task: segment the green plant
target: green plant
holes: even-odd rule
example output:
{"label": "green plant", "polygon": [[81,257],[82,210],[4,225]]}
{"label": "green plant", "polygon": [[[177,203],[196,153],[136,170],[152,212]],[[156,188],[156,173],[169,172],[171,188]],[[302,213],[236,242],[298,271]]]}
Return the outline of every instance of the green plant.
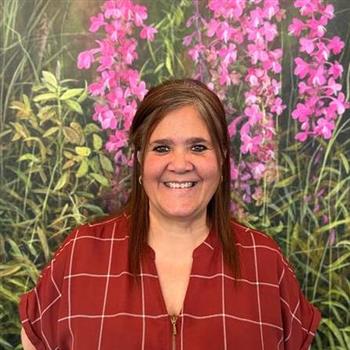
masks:
{"label": "green plant", "polygon": [[59,80],[59,69],[57,75],[44,71],[41,83],[33,87],[33,97],[31,101],[25,94],[20,100],[12,101],[10,108],[15,112],[15,117],[2,137],[2,144],[8,154],[4,165],[5,175],[8,180],[1,187],[0,211],[5,220],[1,222],[0,237],[0,251],[2,262],[0,266],[0,335],[0,343],[7,349],[19,333],[17,311],[18,296],[33,286],[43,265],[48,262],[52,254],[69,230],[85,221],[87,217],[103,215],[102,202],[97,202],[94,193],[98,195],[102,189],[110,186],[114,170],[111,160],[104,154],[101,130],[93,123],[86,123],[83,114],[82,105],[86,99],[86,88],[73,87],[73,80]]}

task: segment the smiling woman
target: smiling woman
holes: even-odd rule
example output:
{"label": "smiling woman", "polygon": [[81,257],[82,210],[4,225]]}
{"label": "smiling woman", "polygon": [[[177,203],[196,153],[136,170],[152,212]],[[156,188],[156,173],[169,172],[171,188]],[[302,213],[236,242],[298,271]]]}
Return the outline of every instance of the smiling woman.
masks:
{"label": "smiling woman", "polygon": [[207,205],[218,187],[221,174],[220,166],[207,126],[193,106],[184,106],[167,114],[159,123],[150,137],[150,143],[146,149],[142,176],[144,189],[149,200],[149,213],[151,222],[157,222],[163,220],[168,222],[181,220],[181,225],[193,223],[196,217],[202,217],[202,224],[206,222],[206,216]]}
{"label": "smiling woman", "polygon": [[43,273],[36,287],[21,298],[20,311],[23,328],[23,344],[25,349],[71,349],[294,349],[307,349],[311,343],[320,320],[320,313],[304,297],[292,269],[273,240],[264,234],[240,225],[230,217],[230,148],[224,110],[219,98],[200,81],[185,79],[166,82],[150,90],[138,108],[130,132],[130,140],[134,150],[134,160],[132,187],[128,202],[119,214],[77,228],[68,237]]}

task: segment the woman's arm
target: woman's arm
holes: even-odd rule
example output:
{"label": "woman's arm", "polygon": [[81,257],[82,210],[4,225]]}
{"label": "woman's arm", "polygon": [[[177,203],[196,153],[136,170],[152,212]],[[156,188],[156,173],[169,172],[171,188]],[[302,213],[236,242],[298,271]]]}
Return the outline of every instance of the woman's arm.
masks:
{"label": "woman's arm", "polygon": [[36,350],[36,349],[32,344],[26,334],[24,329],[23,327],[21,331],[21,335],[22,345],[24,350]]}

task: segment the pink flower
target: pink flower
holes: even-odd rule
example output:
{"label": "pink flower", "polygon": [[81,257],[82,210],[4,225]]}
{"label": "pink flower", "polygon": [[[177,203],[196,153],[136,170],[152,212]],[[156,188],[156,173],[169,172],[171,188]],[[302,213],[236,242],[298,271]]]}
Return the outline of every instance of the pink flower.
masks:
{"label": "pink flower", "polygon": [[226,44],[234,32],[233,28],[226,22],[222,22],[220,26],[218,28],[216,32],[217,38],[223,40]]}
{"label": "pink flower", "polygon": [[336,97],[338,98],[334,98],[330,105],[331,106],[335,107],[337,109],[337,113],[340,115],[342,115],[345,111],[346,108],[350,108],[349,107],[348,103],[345,102],[345,96],[342,92]]}
{"label": "pink flower", "polygon": [[243,119],[243,117],[241,116],[237,116],[239,117],[236,117],[229,123],[228,128],[229,135],[231,138],[236,135],[237,131],[237,126]]}
{"label": "pink flower", "polygon": [[306,93],[312,89],[304,82],[302,81],[298,83],[299,94],[302,95]]}
{"label": "pink flower", "polygon": [[214,19],[211,19],[209,23],[208,22],[206,26],[207,32],[207,36],[209,37],[213,37],[216,33],[216,32],[220,25],[220,24],[221,23]]}
{"label": "pink flower", "polygon": [[309,0],[297,0],[294,2],[294,6],[298,8],[300,8],[300,12],[303,16],[312,15],[317,9],[317,3],[313,2]]}
{"label": "pink flower", "polygon": [[133,11],[134,9],[134,21],[136,26],[139,27],[143,25],[143,22],[146,18],[147,20],[147,11],[146,7],[138,5],[135,5]]}
{"label": "pink flower", "polygon": [[103,81],[101,80],[98,81],[94,83],[91,83],[88,88],[88,90],[91,94],[92,96],[96,96],[103,95],[105,90],[105,85]]}
{"label": "pink flower", "polygon": [[269,58],[269,56],[266,50],[266,47],[263,45],[248,44],[247,49],[248,47],[248,51],[252,64],[254,65],[259,61],[264,62],[268,60]]}
{"label": "pink flower", "polygon": [[305,142],[308,137],[309,133],[310,132],[298,132],[295,137],[296,140],[300,142]]}
{"label": "pink flower", "polygon": [[94,61],[93,50],[88,50],[82,52],[78,55],[77,64],[78,69],[88,69],[90,68],[93,61]]}
{"label": "pink flower", "polygon": [[305,27],[305,26],[304,22],[296,18],[293,18],[292,21],[293,22],[289,25],[288,30],[290,35],[294,35],[295,37],[299,37],[302,31]]}
{"label": "pink flower", "polygon": [[114,114],[112,110],[107,110],[105,111],[99,115],[99,122],[100,122],[103,129],[116,129],[117,125],[117,121]]}
{"label": "pink flower", "polygon": [[316,55],[320,62],[325,61],[327,61],[329,57],[329,52],[330,54],[328,47],[322,42],[320,42],[316,44],[318,51]]}
{"label": "pink flower", "polygon": [[296,57],[294,61],[296,65],[294,72],[295,75],[302,79],[305,78],[306,75],[310,73],[310,68],[309,64],[299,57]]}
{"label": "pink flower", "polygon": [[327,24],[327,19],[324,17],[322,17],[318,20],[314,18],[309,19],[306,23],[308,28],[310,29],[310,35],[311,37],[315,37],[316,36],[320,38],[323,37],[326,31],[325,25]]}
{"label": "pink flower", "polygon": [[193,34],[190,35],[186,36],[185,36],[182,43],[183,43],[184,46],[189,46],[191,43],[193,39]]}
{"label": "pink flower", "polygon": [[157,29],[154,28],[150,26],[144,26],[140,33],[140,37],[149,41],[153,41],[154,39],[154,34],[158,32]]}
{"label": "pink flower", "polygon": [[256,105],[251,105],[253,106],[246,107],[244,111],[245,115],[249,117],[248,122],[250,125],[254,125],[260,121],[263,117],[263,115],[258,106]]}
{"label": "pink flower", "polygon": [[120,130],[116,130],[114,134],[115,135],[110,135],[107,143],[106,144],[106,149],[110,152],[117,151],[121,148],[126,145],[127,141],[127,137],[126,133]]}
{"label": "pink flower", "polygon": [[230,43],[228,47],[223,47],[219,52],[219,56],[223,58],[223,62],[226,66],[236,61],[237,57],[237,54],[236,45]]}
{"label": "pink flower", "polygon": [[258,98],[255,93],[251,92],[253,91],[248,91],[244,93],[245,97],[245,101],[246,105],[256,104],[255,103],[257,102]]}
{"label": "pink flower", "polygon": [[243,135],[241,132],[241,139],[242,143],[241,148],[241,152],[244,154],[248,153],[255,154],[259,149],[261,145],[263,139],[261,135],[254,136],[252,137],[249,135],[245,133]]}
{"label": "pink flower", "polygon": [[292,113],[292,118],[295,119],[299,120],[299,122],[303,122],[307,121],[309,116],[312,114],[312,110],[305,105],[301,103],[298,103],[295,110]]}
{"label": "pink flower", "polygon": [[335,121],[330,121],[324,118],[321,118],[317,120],[317,125],[314,130],[315,130],[315,133],[321,136],[325,139],[330,139],[332,136],[333,131],[335,127],[334,122]]}
{"label": "pink flower", "polygon": [[255,180],[259,180],[263,178],[265,170],[266,170],[266,166],[262,163],[256,162],[254,162],[250,164],[251,169],[253,176]]}
{"label": "pink flower", "polygon": [[188,51],[188,53],[193,60],[193,61],[198,62],[199,57],[202,52],[204,51],[205,47],[205,46],[201,44],[198,44],[193,47],[193,48]]}
{"label": "pink flower", "polygon": [[108,93],[106,94],[106,98],[110,105],[114,108],[116,108],[120,106],[124,106],[126,104],[126,100],[124,96],[124,92],[122,88],[119,86],[116,87]]}
{"label": "pink flower", "polygon": [[141,81],[139,85],[134,87],[132,92],[140,99],[138,100],[142,100],[146,94],[148,90],[146,89],[146,85],[144,81]]}
{"label": "pink flower", "polygon": [[275,115],[280,115],[286,107],[287,106],[282,103],[282,99],[279,97],[278,97],[274,100],[273,104],[271,108],[271,112],[275,112],[277,114]]}
{"label": "pink flower", "polygon": [[101,26],[103,26],[105,23],[103,14],[99,13],[97,17],[93,16],[90,18],[90,26],[89,31],[92,32],[97,32]]}
{"label": "pink flower", "polygon": [[301,46],[300,50],[301,52],[305,52],[309,54],[310,54],[314,51],[315,47],[315,46],[312,39],[302,38],[299,41],[299,42]]}
{"label": "pink flower", "polygon": [[327,4],[324,9],[323,8],[322,14],[328,18],[328,19],[332,19],[334,16],[334,6],[330,4]]}
{"label": "pink flower", "polygon": [[334,78],[330,78],[328,81],[327,88],[327,95],[336,95],[342,89],[342,85],[337,83],[336,82]]}
{"label": "pink flower", "polygon": [[316,70],[315,69],[311,75],[312,83],[315,86],[321,86],[325,84],[326,82],[325,74],[325,70],[323,65],[319,65]]}
{"label": "pink flower", "polygon": [[335,36],[329,41],[328,46],[329,50],[330,50],[335,54],[339,54],[342,50],[344,48],[344,44],[342,40],[337,36]]}
{"label": "pink flower", "polygon": [[278,33],[277,28],[275,24],[271,24],[270,22],[264,22],[263,28],[263,32],[265,37],[268,42],[270,42],[274,40]]}
{"label": "pink flower", "polygon": [[336,79],[342,76],[343,71],[343,67],[339,62],[335,61],[335,63],[331,64],[331,65],[328,71],[330,75],[331,75]]}

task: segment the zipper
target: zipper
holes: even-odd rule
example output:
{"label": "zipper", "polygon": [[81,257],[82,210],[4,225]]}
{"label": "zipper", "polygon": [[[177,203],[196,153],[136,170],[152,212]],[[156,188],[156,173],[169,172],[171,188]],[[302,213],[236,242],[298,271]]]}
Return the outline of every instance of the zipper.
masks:
{"label": "zipper", "polygon": [[170,319],[172,326],[172,350],[176,350],[176,341],[177,329],[176,327],[177,317],[178,316],[174,315],[170,317]]}

